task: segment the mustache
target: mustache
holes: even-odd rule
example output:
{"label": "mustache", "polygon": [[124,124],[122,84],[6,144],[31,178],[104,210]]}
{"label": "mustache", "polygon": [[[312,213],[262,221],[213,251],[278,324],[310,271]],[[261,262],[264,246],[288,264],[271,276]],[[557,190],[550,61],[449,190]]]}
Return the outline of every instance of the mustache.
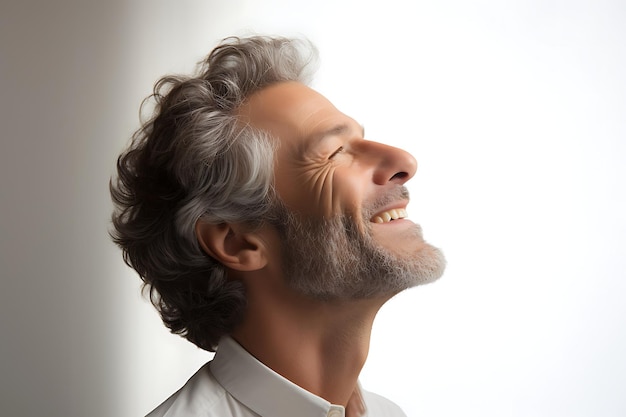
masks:
{"label": "mustache", "polygon": [[410,200],[409,190],[404,186],[399,186],[389,190],[382,195],[366,205],[363,209],[364,220],[367,221],[380,211],[386,206],[394,202],[402,200]]}

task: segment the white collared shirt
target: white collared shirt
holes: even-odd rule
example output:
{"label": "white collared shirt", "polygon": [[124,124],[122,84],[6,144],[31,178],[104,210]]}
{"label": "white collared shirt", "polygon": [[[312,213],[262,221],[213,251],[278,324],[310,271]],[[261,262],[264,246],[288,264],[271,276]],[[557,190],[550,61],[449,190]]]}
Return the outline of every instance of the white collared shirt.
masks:
{"label": "white collared shirt", "polygon": [[[275,372],[256,359],[230,337],[225,337],[220,342],[214,359],[205,365],[178,391],[154,410],[146,417],[318,417],[344,417],[345,411],[343,406],[333,404],[303,389]],[[407,417],[397,405],[378,395],[362,391],[363,397],[367,411],[364,417]]]}

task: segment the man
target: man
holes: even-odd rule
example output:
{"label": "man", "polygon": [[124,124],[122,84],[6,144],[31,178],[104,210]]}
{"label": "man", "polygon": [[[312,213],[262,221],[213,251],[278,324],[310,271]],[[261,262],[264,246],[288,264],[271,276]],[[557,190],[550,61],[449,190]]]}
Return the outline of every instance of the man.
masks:
{"label": "man", "polygon": [[405,151],[364,139],[362,127],[307,85],[307,68],[316,55],[313,47],[305,41],[277,38],[225,39],[206,59],[195,77],[164,77],[155,85],[156,113],[135,135],[130,146],[118,159],[118,176],[110,186],[115,205],[113,238],[124,251],[125,261],[137,271],[150,290],[151,299],[169,328],[204,349],[217,352],[213,360],[195,374],[185,386],[152,412],[149,416],[243,416],[290,417],[364,415],[372,417],[405,415],[394,403],[360,389],[357,379],[367,356],[372,324],[379,307],[401,290],[437,279],[443,272],[445,262],[441,252],[423,241],[420,227],[406,218],[409,198],[404,184],[416,173],[417,161]]}

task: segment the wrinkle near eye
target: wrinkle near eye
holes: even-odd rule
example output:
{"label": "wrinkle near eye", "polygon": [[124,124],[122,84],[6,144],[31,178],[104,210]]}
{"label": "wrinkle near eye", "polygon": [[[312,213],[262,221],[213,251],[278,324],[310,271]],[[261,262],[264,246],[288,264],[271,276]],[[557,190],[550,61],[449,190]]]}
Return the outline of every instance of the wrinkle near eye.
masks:
{"label": "wrinkle near eye", "polygon": [[333,183],[335,168],[329,164],[316,164],[316,166],[308,166],[305,171],[298,175],[299,182],[302,186],[304,192],[312,194],[317,202],[319,207],[323,209],[324,215],[329,216],[333,214],[337,208],[333,196]]}

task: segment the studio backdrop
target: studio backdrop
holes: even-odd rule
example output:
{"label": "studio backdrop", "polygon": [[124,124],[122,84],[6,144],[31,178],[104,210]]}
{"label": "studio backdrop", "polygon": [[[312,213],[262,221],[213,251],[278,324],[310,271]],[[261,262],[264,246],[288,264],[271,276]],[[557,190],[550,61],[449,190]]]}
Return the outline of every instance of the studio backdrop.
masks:
{"label": "studio backdrop", "polygon": [[0,414],[14,416],[141,416],[178,389],[211,355],[168,332],[140,290],[140,278],[122,263],[121,253],[109,240],[111,204],[107,187],[117,156],[139,124],[139,106],[159,77],[167,73],[189,73],[222,37],[257,33],[308,37],[320,48],[320,69],[312,86],[365,126],[367,138],[407,149],[419,162],[418,174],[407,184],[412,196],[408,216],[422,225],[427,240],[445,251],[449,268],[439,282],[407,291],[391,300],[377,316],[369,358],[361,376],[362,385],[397,402],[410,416],[577,417],[626,416],[626,302],[626,80],[626,8],[621,1],[492,0],[392,1],[98,1],[67,0],[58,2],[3,2],[0,6],[1,147],[0,162],[1,321],[2,325]]}

